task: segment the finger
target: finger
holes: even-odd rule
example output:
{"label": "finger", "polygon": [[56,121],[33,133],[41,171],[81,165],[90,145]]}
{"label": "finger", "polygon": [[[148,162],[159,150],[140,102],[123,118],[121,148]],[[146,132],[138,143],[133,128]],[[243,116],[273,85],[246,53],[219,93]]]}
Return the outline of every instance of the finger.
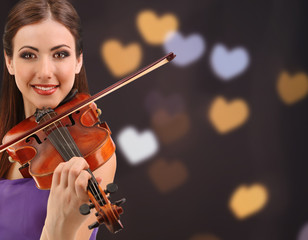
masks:
{"label": "finger", "polygon": [[89,197],[87,193],[87,190],[88,182],[91,177],[91,176],[87,171],[83,170],[79,175],[76,180],[75,183],[75,189],[77,196],[81,201],[86,202],[88,201]]}
{"label": "finger", "polygon": [[55,169],[53,173],[52,182],[51,188],[53,186],[56,186],[60,184],[61,180],[61,173],[64,166],[64,162],[59,164],[58,165]]}
{"label": "finger", "polygon": [[68,162],[65,162],[64,164],[63,162],[63,166],[61,170],[60,185],[64,188],[66,188],[68,185],[68,176],[70,168],[70,164]]}
{"label": "finger", "polygon": [[79,157],[75,157],[70,160],[71,163],[68,178],[68,186],[73,190],[75,190],[75,182],[77,178],[83,170],[88,168],[89,166],[87,162],[83,158]]}
{"label": "finger", "polygon": [[102,177],[96,177],[96,180],[100,186],[101,182],[102,184],[103,178]]}

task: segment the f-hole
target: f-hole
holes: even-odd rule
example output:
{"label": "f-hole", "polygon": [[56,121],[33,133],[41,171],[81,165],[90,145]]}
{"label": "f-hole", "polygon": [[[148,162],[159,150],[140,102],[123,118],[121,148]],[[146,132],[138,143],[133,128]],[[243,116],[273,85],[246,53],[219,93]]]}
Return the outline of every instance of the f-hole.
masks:
{"label": "f-hole", "polygon": [[30,136],[24,141],[27,143],[31,141],[31,138],[34,138],[38,144],[42,144],[42,142],[36,134],[34,134]]}
{"label": "f-hole", "polygon": [[[67,124],[66,127],[70,127],[75,125],[75,119],[74,121],[73,117],[72,114],[68,115],[69,120],[70,118],[71,124]],[[81,112],[79,110],[75,112],[75,114],[79,114]]]}

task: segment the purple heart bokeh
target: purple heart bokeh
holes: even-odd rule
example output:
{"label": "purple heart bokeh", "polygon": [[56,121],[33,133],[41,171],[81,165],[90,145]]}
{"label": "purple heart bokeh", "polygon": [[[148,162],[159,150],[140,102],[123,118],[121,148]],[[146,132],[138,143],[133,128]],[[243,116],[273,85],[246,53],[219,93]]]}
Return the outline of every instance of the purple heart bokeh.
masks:
{"label": "purple heart bokeh", "polygon": [[297,240],[307,240],[308,238],[308,223],[307,223],[300,229]]}
{"label": "purple heart bokeh", "polygon": [[206,47],[204,38],[199,34],[192,34],[190,35],[185,38],[178,32],[172,32],[174,33],[169,33],[164,43],[164,49],[165,53],[174,52],[176,56],[176,58],[171,62],[179,66],[186,66],[196,61],[202,56],[204,52]]}
{"label": "purple heart bokeh", "polygon": [[173,114],[177,113],[182,112],[185,110],[185,106],[183,98],[178,94],[174,94],[167,97],[163,97],[160,93],[156,91],[151,91],[147,96],[145,100],[145,106],[147,111],[151,114],[155,113],[158,109],[166,109],[168,113]]}

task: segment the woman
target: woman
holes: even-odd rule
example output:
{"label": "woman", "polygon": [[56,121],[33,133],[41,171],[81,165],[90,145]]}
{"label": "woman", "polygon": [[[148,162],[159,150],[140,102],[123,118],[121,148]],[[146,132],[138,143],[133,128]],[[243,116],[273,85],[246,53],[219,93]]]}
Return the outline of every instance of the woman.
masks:
{"label": "woman", "polygon": [[[83,58],[80,23],[78,15],[72,6],[65,0],[25,0],[19,2],[11,11],[8,17],[3,38],[5,62],[2,86],[0,117],[0,139],[15,125],[24,119],[34,114],[37,108],[49,107],[53,108],[57,107],[73,88],[77,88],[79,92],[87,92],[88,90]],[[66,239],[95,239],[97,229],[92,233],[87,226],[96,220],[94,214],[85,217],[79,213],[79,206],[89,201],[86,189],[90,174],[84,170],[89,167],[85,159],[75,157],[67,162],[59,164],[54,172],[50,192],[36,189],[34,181],[30,178],[24,178],[19,171],[19,163],[9,163],[8,156],[5,152],[1,156],[0,165],[0,229],[1,239]],[[97,177],[103,189],[105,185],[113,181],[116,167],[116,159],[114,154],[104,165],[94,171],[94,175],[103,177],[103,181]]]}

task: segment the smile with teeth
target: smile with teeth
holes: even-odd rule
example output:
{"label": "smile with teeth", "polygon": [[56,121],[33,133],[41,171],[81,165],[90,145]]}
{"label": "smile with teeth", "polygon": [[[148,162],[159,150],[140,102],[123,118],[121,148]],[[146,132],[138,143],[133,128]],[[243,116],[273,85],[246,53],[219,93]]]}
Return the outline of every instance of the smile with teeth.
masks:
{"label": "smile with teeth", "polygon": [[59,86],[60,85],[32,85],[33,88],[36,93],[40,95],[50,95],[56,92]]}
{"label": "smile with teeth", "polygon": [[52,89],[57,87],[58,86],[47,87],[37,86],[33,86],[34,88],[39,89],[44,91],[48,91]]}

